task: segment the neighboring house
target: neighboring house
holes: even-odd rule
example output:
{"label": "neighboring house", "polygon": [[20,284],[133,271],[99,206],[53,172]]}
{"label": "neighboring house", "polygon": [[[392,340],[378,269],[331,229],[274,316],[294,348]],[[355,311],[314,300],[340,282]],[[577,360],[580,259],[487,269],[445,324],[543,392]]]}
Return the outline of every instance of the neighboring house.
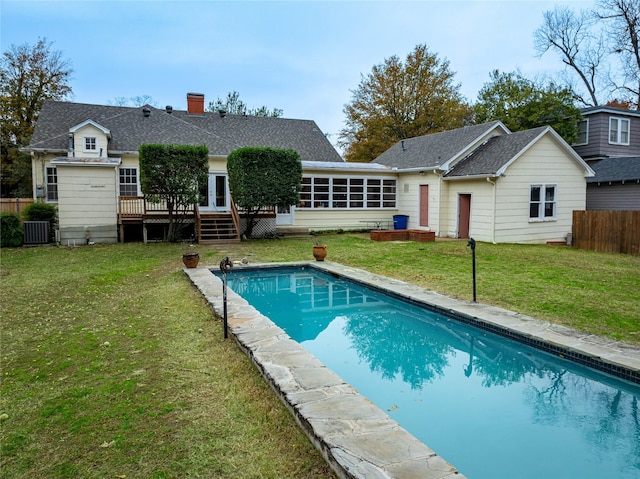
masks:
{"label": "neighboring house", "polygon": [[398,201],[400,210],[409,215],[409,228],[430,228],[439,236],[464,238],[471,235],[475,240],[499,243],[537,243],[565,241],[571,231],[573,210],[585,208],[586,177],[593,176],[593,171],[550,126],[512,133],[500,122],[493,122],[400,141],[373,161],[399,172]]}
{"label": "neighboring house", "polygon": [[[222,112],[204,112],[204,95],[191,93],[187,95],[188,111],[179,111],[172,108],[160,109],[148,106],[134,108],[48,101],[42,107],[30,144],[25,150],[32,154],[33,195],[35,199],[57,204],[59,219],[59,241],[63,244],[151,239],[162,236],[166,223],[166,213],[163,206],[146,202],[140,189],[138,150],[141,144],[205,144],[209,150],[209,182],[204,201],[194,213],[193,222],[197,224],[197,235],[200,242],[239,241],[240,225],[228,188],[225,157],[232,151],[243,146],[267,146],[297,150],[303,161],[303,201],[299,207],[287,208],[265,215],[281,227],[317,228],[362,227],[364,220],[388,217],[397,212],[395,201],[396,174],[378,165],[351,165],[345,163],[314,121],[226,114]],[[342,196],[334,193],[330,199],[327,184],[330,178],[347,185]],[[381,200],[385,195],[393,199]]]}
{"label": "neighboring house", "polygon": [[595,175],[587,180],[587,197],[586,210],[640,210],[640,111],[604,106],[581,109],[583,119],[579,124],[579,138],[572,148],[594,169]]}

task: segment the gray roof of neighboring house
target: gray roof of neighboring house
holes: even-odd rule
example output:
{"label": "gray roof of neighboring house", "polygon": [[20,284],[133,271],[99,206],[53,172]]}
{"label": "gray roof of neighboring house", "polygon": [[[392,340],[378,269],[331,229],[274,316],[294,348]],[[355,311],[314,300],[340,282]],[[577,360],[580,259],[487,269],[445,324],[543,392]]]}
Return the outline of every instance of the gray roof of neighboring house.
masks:
{"label": "gray roof of neighboring house", "polygon": [[631,181],[640,180],[640,157],[613,157],[600,160],[590,165],[595,172],[595,176],[587,179],[588,183],[608,182]]}
{"label": "gray roof of neighboring house", "polygon": [[[252,146],[265,146],[297,150],[303,160],[340,162],[344,161],[319,128],[314,121],[278,118],[235,115],[227,115],[223,117],[216,112],[207,112],[203,115],[191,115],[184,111],[173,110],[172,114],[148,105],[144,107],[129,107],[109,106],[53,101],[46,101],[43,105],[28,150],[66,151],[69,129],[87,120],[91,120],[109,129],[111,133],[108,148],[110,152],[136,152],[141,144],[155,143],[166,144],[203,144],[208,147],[210,155],[225,156],[239,147]],[[151,114],[145,118],[142,108],[149,108]]]}
{"label": "gray roof of neighboring house", "polygon": [[373,162],[400,169],[421,168],[437,168],[461,152],[479,138],[496,127],[501,122],[495,121],[489,123],[474,125],[447,131],[401,140],[377,157]]}
{"label": "gray roof of neighboring house", "polygon": [[598,113],[606,113],[618,115],[635,116],[640,116],[640,111],[636,110],[631,110],[617,107],[605,106],[593,106],[580,109],[581,115],[586,116]]}
{"label": "gray roof of neighboring house", "polygon": [[539,127],[533,129],[511,133],[512,134],[493,137],[462,160],[453,166],[444,176],[448,178],[481,175],[497,175],[501,169],[516,157],[528,145],[549,127]]}

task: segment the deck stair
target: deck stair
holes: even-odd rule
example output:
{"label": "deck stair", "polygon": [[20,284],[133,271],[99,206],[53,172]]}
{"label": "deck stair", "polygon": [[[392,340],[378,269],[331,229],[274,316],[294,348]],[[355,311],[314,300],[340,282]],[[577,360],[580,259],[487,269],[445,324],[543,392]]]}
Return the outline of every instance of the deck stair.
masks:
{"label": "deck stair", "polygon": [[198,239],[200,244],[238,243],[241,241],[239,231],[239,226],[232,212],[222,212],[210,213],[200,212],[198,224]]}

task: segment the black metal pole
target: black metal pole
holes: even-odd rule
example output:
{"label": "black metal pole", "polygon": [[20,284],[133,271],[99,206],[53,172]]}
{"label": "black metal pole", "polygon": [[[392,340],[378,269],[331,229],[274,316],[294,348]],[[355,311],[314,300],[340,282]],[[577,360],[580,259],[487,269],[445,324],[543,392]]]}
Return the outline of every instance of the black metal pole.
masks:
{"label": "black metal pole", "polygon": [[224,335],[224,339],[228,339],[228,326],[227,303],[227,283],[226,278],[227,268],[233,268],[233,263],[226,256],[220,263],[220,269],[222,273],[223,285],[223,321]]}
{"label": "black metal pole", "polygon": [[472,268],[473,290],[473,302],[476,302],[476,258],[475,256],[476,242],[473,238],[469,238],[467,246],[471,247],[472,254]]}

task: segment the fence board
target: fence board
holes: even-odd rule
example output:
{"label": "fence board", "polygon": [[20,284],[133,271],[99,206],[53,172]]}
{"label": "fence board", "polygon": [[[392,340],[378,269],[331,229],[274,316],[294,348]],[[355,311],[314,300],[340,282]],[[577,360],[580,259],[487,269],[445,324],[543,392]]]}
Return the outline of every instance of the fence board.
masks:
{"label": "fence board", "polygon": [[573,214],[572,240],[575,248],[604,252],[629,254],[636,255],[640,254],[640,211],[597,211],[593,210],[583,211],[575,210]]}
{"label": "fence board", "polygon": [[24,209],[27,206],[33,203],[33,199],[29,198],[0,198],[0,212],[5,213],[5,212],[16,213],[20,214]]}

